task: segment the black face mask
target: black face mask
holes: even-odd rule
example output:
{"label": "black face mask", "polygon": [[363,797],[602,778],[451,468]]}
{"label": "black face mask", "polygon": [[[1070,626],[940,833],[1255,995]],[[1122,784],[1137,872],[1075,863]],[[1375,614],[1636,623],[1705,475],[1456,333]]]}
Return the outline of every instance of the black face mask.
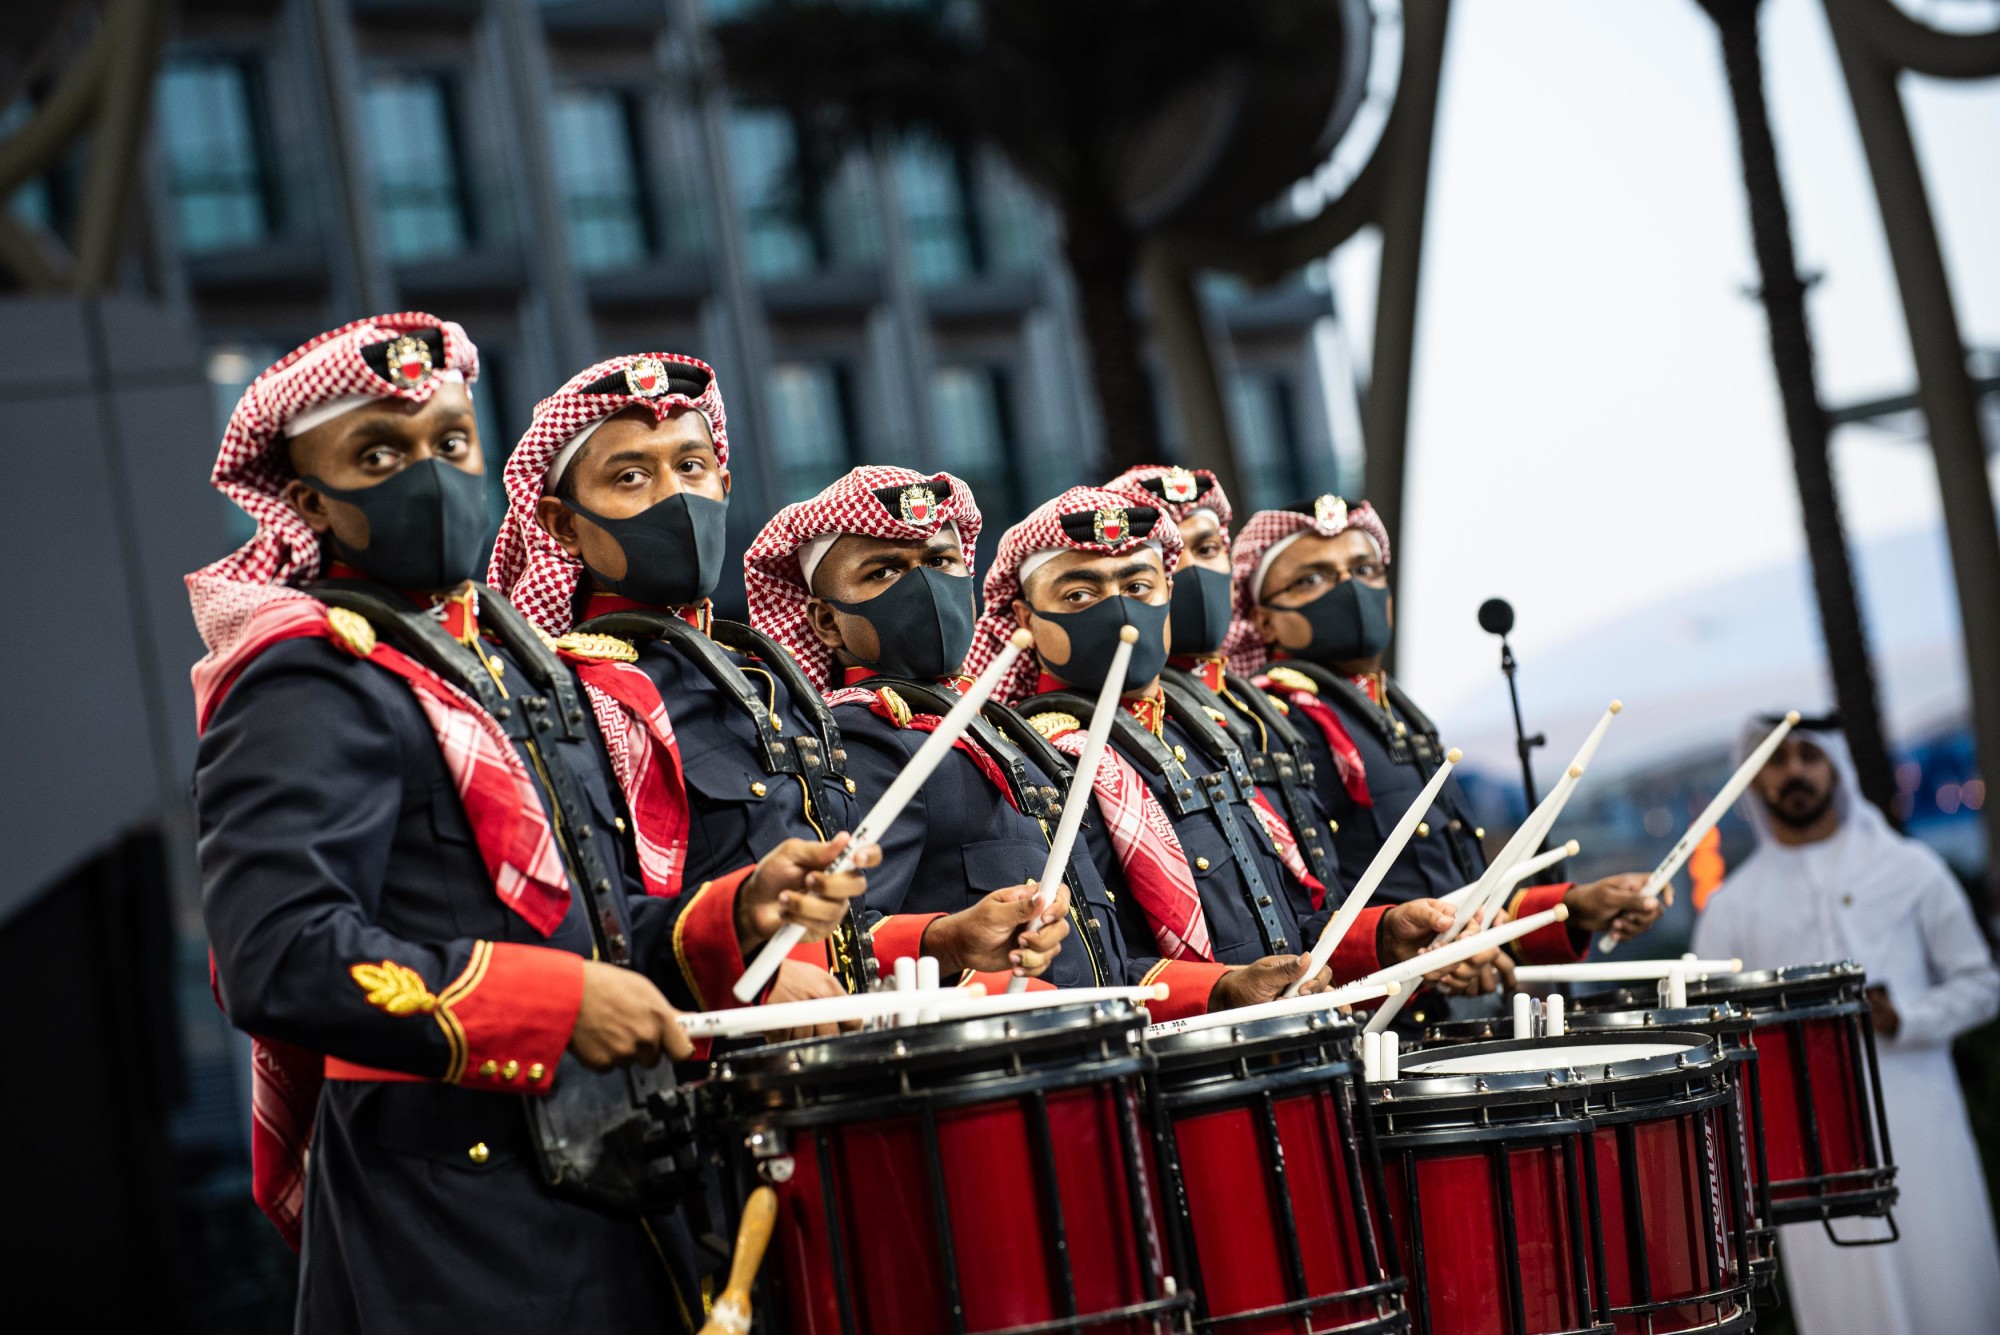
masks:
{"label": "black face mask", "polygon": [[1168,604],[1154,605],[1123,595],[1104,598],[1079,612],[1053,613],[1036,609],[1035,615],[1058,625],[1069,636],[1070,656],[1064,663],[1048,662],[1049,670],[1070,684],[1093,695],[1101,688],[1124,627],[1129,623],[1140,632],[1129,659],[1122,690],[1129,691],[1150,683],[1164,668],[1168,654],[1165,632],[1170,609]]}
{"label": "black face mask", "polygon": [[1384,652],[1390,643],[1392,630],[1388,613],[1390,590],[1371,586],[1350,578],[1312,602],[1289,610],[1305,617],[1311,626],[1312,640],[1299,656],[1315,662],[1333,665],[1372,658]]}
{"label": "black face mask", "polygon": [[1177,654],[1197,655],[1210,654],[1220,649],[1228,633],[1232,612],[1232,579],[1229,574],[1198,566],[1184,566],[1177,572],[1171,604],[1172,651]]}
{"label": "black face mask", "polygon": [[919,567],[904,574],[876,598],[860,602],[845,602],[829,598],[821,599],[839,611],[865,619],[876,631],[880,657],[864,666],[883,675],[922,681],[936,680],[958,672],[972,643],[975,616],[971,576],[949,575],[928,567]]}
{"label": "black face mask", "polygon": [[424,590],[448,588],[480,575],[492,529],[486,506],[486,477],[468,473],[445,460],[429,458],[412,465],[371,487],[338,489],[312,476],[301,479],[323,494],[359,508],[369,524],[368,546],[354,549],[329,532],[328,544],[339,558],[373,579],[398,588]]}
{"label": "black face mask", "polygon": [[599,515],[573,500],[563,500],[566,507],[604,530],[619,545],[626,558],[626,574],[616,581],[593,569],[592,574],[603,589],[644,603],[675,608],[695,604],[709,597],[720,582],[725,557],[727,503],[681,491],[630,517],[617,519]]}

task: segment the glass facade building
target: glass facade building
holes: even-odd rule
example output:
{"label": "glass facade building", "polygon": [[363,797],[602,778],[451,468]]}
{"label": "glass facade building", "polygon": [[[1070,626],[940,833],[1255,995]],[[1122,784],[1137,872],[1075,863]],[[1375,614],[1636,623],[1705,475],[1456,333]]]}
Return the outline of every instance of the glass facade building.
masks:
{"label": "glass facade building", "polygon": [[[994,154],[915,134],[832,164],[809,161],[789,111],[735,103],[721,80],[708,27],[745,7],[707,0],[306,0],[189,0],[158,77],[150,204],[209,353],[218,406],[234,398],[248,365],[329,324],[369,310],[423,307],[463,321],[486,353],[480,403],[489,457],[504,452],[539,400],[573,370],[613,351],[661,348],[692,352],[717,366],[730,407],[736,479],[731,535],[740,546],[764,517],[864,460],[957,472],[976,489],[992,536],[1059,487],[1097,479],[1098,432],[1055,215]],[[1336,482],[1310,335],[1329,302],[1298,283],[1261,295],[1213,282],[1205,288],[1250,505],[1280,504]],[[39,182],[13,203],[43,220],[60,204]],[[1166,454],[1179,451],[1168,412]]]}

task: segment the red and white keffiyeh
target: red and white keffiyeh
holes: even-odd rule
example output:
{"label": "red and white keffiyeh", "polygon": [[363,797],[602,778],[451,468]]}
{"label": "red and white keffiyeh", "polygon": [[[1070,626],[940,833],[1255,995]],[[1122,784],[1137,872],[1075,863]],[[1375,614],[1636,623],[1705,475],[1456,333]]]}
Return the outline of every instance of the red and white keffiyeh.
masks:
{"label": "red and white keffiyeh", "polygon": [[[1176,570],[1183,547],[1177,527],[1155,507],[1136,506],[1128,495],[1080,485],[1043,504],[1003,534],[983,586],[984,610],[975,625],[974,638],[964,671],[975,676],[992,662],[1017,628],[1012,605],[1020,596],[1022,563],[1037,553],[1068,549],[1120,556],[1150,545],[1158,546],[1168,575]],[[1011,704],[1033,693],[1040,667],[1033,653],[1023,653],[997,687],[992,698]]]}
{"label": "red and white keffiyeh", "polygon": [[[488,581],[544,632],[560,637],[571,629],[583,562],[563,550],[536,518],[537,502],[554,488],[551,466],[577,436],[623,410],[639,405],[662,420],[675,411],[693,409],[707,422],[721,469],[728,472],[728,439],[724,404],[711,367],[698,359],[674,353],[650,352],[611,357],[579,372],[536,407],[531,424],[508,459],[503,476],[508,503],[489,567]],[[635,846],[647,892],[671,897],[682,890],[689,819],[684,773],[670,717],[651,678],[629,664],[569,656],[586,688],[613,769],[633,813]]]}
{"label": "red and white keffiyeh", "polygon": [[1226,538],[1232,519],[1230,501],[1212,470],[1160,465],[1146,465],[1129,469],[1104,485],[1104,490],[1128,495],[1135,503],[1157,507],[1177,524],[1185,521],[1201,509],[1214,514]]}
{"label": "red and white keffiyeh", "polygon": [[825,538],[851,533],[892,541],[919,542],[928,540],[947,524],[955,525],[970,575],[982,519],[970,487],[948,472],[928,475],[897,466],[865,465],[852,470],[812,498],[785,507],[765,525],[744,554],[745,583],[751,624],[790,650],[808,676],[824,692],[836,686],[832,653],[811,630],[806,610],[812,595],[801,557]]}
{"label": "red and white keffiyeh", "polygon": [[[694,409],[707,421],[721,470],[728,472],[728,440],[724,404],[711,367],[694,357],[661,352],[613,356],[580,372],[537,405],[530,426],[508,458],[503,475],[508,504],[489,566],[488,581],[531,621],[554,636],[571,629],[576,591],[583,569],[581,561],[563,550],[536,520],[536,503],[554,487],[548,471],[559,452],[580,432],[627,408],[644,407],[662,421],[675,410]],[[700,392],[690,394],[674,388],[702,381]]]}
{"label": "red and white keffiyeh", "polygon": [[[283,497],[284,486],[296,477],[285,446],[284,427],[294,417],[343,399],[396,398],[423,404],[433,397],[452,371],[468,383],[478,376],[478,352],[461,326],[422,312],[401,312],[360,319],[311,339],[260,374],[246,389],[228,422],[210,482],[257,522],[257,531],[242,548],[186,577],[198,630],[211,653],[226,652],[261,606],[271,601],[306,597],[288,586],[319,574],[320,540]],[[377,373],[363,356],[364,350],[414,332],[439,330],[444,348],[443,364],[412,384],[396,384]]]}
{"label": "red and white keffiyeh", "polygon": [[1351,505],[1330,493],[1302,505],[1252,514],[1232,546],[1233,600],[1235,619],[1228,638],[1230,670],[1248,676],[1260,671],[1269,659],[1268,651],[1254,628],[1254,610],[1259,606],[1262,590],[1256,586],[1276,551],[1305,533],[1331,538],[1353,527],[1372,538],[1385,565],[1391,560],[1391,546],[1386,528],[1366,500]]}

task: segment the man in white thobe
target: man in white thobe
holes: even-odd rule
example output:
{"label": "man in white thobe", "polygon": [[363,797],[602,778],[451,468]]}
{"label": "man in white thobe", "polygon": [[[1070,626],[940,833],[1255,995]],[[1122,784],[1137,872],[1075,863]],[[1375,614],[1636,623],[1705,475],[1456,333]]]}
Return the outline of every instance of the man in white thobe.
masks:
{"label": "man in white thobe", "polygon": [[[1991,1335],[2000,1330],[2000,1253],[1985,1182],[1951,1057],[1952,1040],[2000,1011],[2000,976],[1963,891],[1940,858],[1923,844],[1894,832],[1876,809],[1861,798],[1844,738],[1830,726],[1810,720],[1792,732],[1755,779],[1742,801],[1760,846],[1725,880],[1697,921],[1692,948],[1704,958],[1740,957],[1751,970],[1851,959],[1865,966],[1900,1200],[1894,1211],[1901,1241],[1870,1247],[1835,1247],[1820,1223],[1788,1225],[1781,1232],[1780,1255],[1800,1335]],[[1844,1239],[1887,1235],[1881,1220],[1844,1220],[1833,1223]],[[1753,723],[1738,760],[1776,723]]]}

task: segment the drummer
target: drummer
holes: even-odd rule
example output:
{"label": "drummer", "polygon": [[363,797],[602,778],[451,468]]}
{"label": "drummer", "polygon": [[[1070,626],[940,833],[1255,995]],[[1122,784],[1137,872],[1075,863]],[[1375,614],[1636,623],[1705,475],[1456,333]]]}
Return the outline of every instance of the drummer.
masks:
{"label": "drummer", "polygon": [[[719,386],[709,366],[691,357],[658,351],[610,358],[579,373],[544,403],[505,466],[510,505],[493,558],[493,581],[568,654],[581,660],[608,737],[632,739],[612,749],[636,820],[639,845],[672,873],[659,892],[671,894],[785,839],[851,828],[862,812],[816,686],[797,676],[792,653],[742,627],[748,650],[721,643],[709,598],[720,579],[731,448]],[[871,942],[849,930],[828,946],[802,946],[781,967],[769,1001],[838,995],[864,978],[864,951],[883,969],[924,939],[945,968],[1041,973],[1059,947],[1061,924],[1020,942],[1018,902],[973,903],[946,923],[887,923]],[[632,611],[656,613],[673,635],[640,643],[571,626],[596,615]],[[652,767],[679,779],[678,812],[646,799],[640,775]],[[774,773],[765,764],[772,753],[801,759]]]}
{"label": "drummer", "polygon": [[[858,467],[810,500],[787,507],[765,526],[745,555],[745,579],[753,624],[792,652],[810,679],[829,689],[858,797],[864,804],[893,781],[969,679],[959,675],[973,635],[975,601],[971,559],[982,520],[970,486],[950,473],[926,475],[896,466]],[[953,944],[960,920],[980,914],[1004,922],[1019,936],[1013,970],[1031,969],[1057,951],[1045,977],[1062,987],[1164,981],[1171,995],[1152,1010],[1157,1020],[1275,998],[1297,972],[1292,954],[1230,964],[1198,959],[1159,959],[1145,915],[1115,864],[1108,883],[1079,843],[1051,927],[1031,932],[1033,886],[1047,859],[1068,765],[1044,738],[1005,705],[991,704],[884,836],[885,863],[870,875],[870,912],[900,916],[874,929],[876,938],[910,936],[903,946],[963,964],[967,952]]]}
{"label": "drummer", "polygon": [[[1382,666],[1395,623],[1389,582],[1390,536],[1370,505],[1328,494],[1302,505],[1256,513],[1247,521],[1232,547],[1236,605],[1244,627],[1232,640],[1231,664],[1312,725],[1301,729],[1313,756],[1316,788],[1333,823],[1337,860],[1345,885],[1365,867],[1445,754],[1438,730]],[[1510,954],[1529,963],[1566,963],[1581,958],[1593,935],[1607,931],[1623,942],[1657,922],[1662,905],[1641,895],[1646,876],[1631,872],[1580,885],[1526,886],[1513,895],[1506,909],[1513,918],[1565,904],[1568,924],[1552,924],[1509,945]],[[1375,894],[1391,903],[1441,896],[1476,880],[1486,865],[1482,836],[1456,779],[1448,779],[1429,813]]]}
{"label": "drummer", "polygon": [[[1140,632],[1125,678],[1122,707],[1092,786],[1101,820],[1084,829],[1092,860],[1105,879],[1122,878],[1163,957],[1229,964],[1306,951],[1331,913],[1323,886],[1306,867],[1290,830],[1267,797],[1226,768],[1226,738],[1211,717],[1161,691],[1172,583],[1184,547],[1179,532],[1157,507],[1134,505],[1125,494],[1078,486],[1047,502],[1006,533],[984,582],[985,606],[966,667],[975,672],[990,662],[1018,627],[1033,634],[1033,656],[1023,655],[996,689],[1066,754],[1079,753],[1095,698],[1126,625]],[[1421,900],[1364,912],[1333,957],[1333,978],[1353,978],[1412,955],[1453,921],[1449,906]]]}
{"label": "drummer", "polygon": [[1184,546],[1174,581],[1169,622],[1172,649],[1162,682],[1190,695],[1215,716],[1244,753],[1256,782],[1272,795],[1297,838],[1299,850],[1310,872],[1326,886],[1339,883],[1328,819],[1311,781],[1312,758],[1303,736],[1286,715],[1288,707],[1226,669],[1227,640],[1249,633],[1234,616],[1229,534],[1232,510],[1226,493],[1210,470],[1152,465],[1133,468],[1106,484],[1107,490],[1129,496],[1136,505],[1156,507],[1177,524]]}

